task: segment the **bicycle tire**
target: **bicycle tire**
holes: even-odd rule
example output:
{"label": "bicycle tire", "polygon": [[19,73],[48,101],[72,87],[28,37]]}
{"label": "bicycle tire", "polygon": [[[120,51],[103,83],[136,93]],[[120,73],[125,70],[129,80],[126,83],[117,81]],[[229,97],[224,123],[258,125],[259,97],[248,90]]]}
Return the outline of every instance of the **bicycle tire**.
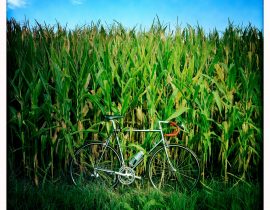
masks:
{"label": "bicycle tire", "polygon": [[[118,176],[112,171],[118,171],[120,167],[120,159],[118,154],[109,144],[106,148],[104,142],[95,141],[83,146],[79,149],[77,151],[71,161],[70,168],[70,172],[71,178],[74,184],[82,186],[89,183],[95,183],[100,184],[106,187],[115,187],[118,182]],[[110,170],[112,172],[106,172]]]}
{"label": "bicycle tire", "polygon": [[156,150],[150,158],[148,165],[148,175],[150,180],[153,187],[162,191],[169,191],[171,190],[183,192],[189,192],[195,187],[199,180],[200,176],[200,168],[198,159],[194,153],[194,152],[189,149],[185,147],[180,145],[173,144],[171,145],[167,145],[166,149],[171,162],[176,171],[173,171],[168,161],[165,150],[165,147],[162,147]]}

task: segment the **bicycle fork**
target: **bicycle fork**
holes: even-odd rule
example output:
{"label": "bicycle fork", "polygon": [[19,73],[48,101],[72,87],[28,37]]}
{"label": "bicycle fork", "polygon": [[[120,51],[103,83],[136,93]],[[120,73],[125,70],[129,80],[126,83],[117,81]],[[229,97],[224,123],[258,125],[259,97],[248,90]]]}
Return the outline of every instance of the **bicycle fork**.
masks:
{"label": "bicycle fork", "polygon": [[170,123],[167,121],[159,121],[159,128],[161,133],[163,145],[164,147],[166,156],[169,164],[173,172],[176,172],[177,171],[174,166],[173,166],[169,157],[168,152],[166,146],[167,145],[165,141],[164,135],[163,133],[161,124],[164,123]]}

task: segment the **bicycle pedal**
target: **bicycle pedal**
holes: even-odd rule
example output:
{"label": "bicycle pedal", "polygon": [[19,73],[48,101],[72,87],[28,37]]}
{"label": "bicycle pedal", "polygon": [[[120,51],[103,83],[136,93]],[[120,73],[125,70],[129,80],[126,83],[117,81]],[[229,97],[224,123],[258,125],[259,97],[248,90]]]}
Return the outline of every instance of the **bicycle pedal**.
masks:
{"label": "bicycle pedal", "polygon": [[137,179],[142,180],[142,177],[140,176],[134,176],[136,180]]}

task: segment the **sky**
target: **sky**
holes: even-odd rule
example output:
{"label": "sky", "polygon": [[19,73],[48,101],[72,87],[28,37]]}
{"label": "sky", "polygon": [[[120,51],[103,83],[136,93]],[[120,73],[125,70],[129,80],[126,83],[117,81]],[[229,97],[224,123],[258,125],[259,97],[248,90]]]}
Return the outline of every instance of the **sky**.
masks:
{"label": "sky", "polygon": [[195,26],[199,25],[207,31],[212,30],[215,28],[219,31],[223,32],[228,25],[228,19],[235,25],[240,26],[246,26],[250,23],[259,29],[263,31],[263,0],[7,0],[7,6],[6,10],[8,19],[13,18],[22,23],[28,20],[32,26],[36,21],[42,24],[54,25],[58,22],[62,25],[72,29],[76,26],[81,26],[92,22],[96,23],[100,20],[102,24],[109,26],[117,21],[121,23],[126,28],[131,29],[135,27],[138,28],[148,29],[158,17],[161,23],[168,26],[172,29],[178,24],[182,27],[186,27],[188,25]]}

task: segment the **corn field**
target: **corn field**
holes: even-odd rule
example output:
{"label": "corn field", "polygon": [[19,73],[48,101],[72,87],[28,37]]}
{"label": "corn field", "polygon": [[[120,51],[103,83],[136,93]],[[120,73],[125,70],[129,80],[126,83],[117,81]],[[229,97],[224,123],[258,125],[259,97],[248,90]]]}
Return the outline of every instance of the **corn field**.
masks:
{"label": "corn field", "polygon": [[[69,30],[59,24],[53,26],[37,24],[31,28],[27,22],[21,25],[12,18],[7,24],[8,134],[8,156],[9,172],[19,176],[27,176],[38,184],[47,179],[55,180],[68,171],[68,163],[75,150],[85,142],[95,139],[100,139],[105,136],[109,125],[102,121],[103,114],[121,114],[126,117],[119,123],[125,127],[156,128],[158,120],[171,120],[184,122],[188,131],[174,140],[191,148],[199,157],[202,170],[202,177],[220,176],[226,182],[231,179],[242,180],[258,178],[260,174],[262,161],[262,129],[263,115],[262,94],[263,58],[263,33],[252,26],[238,27],[229,22],[225,31],[221,33],[214,30],[206,34],[202,28],[189,26],[182,28],[178,25],[173,32],[156,19],[149,30],[125,29],[121,24],[117,23],[105,27],[99,22]],[[147,142],[131,139],[130,143],[143,145]],[[124,144],[128,141],[124,138]]]}

